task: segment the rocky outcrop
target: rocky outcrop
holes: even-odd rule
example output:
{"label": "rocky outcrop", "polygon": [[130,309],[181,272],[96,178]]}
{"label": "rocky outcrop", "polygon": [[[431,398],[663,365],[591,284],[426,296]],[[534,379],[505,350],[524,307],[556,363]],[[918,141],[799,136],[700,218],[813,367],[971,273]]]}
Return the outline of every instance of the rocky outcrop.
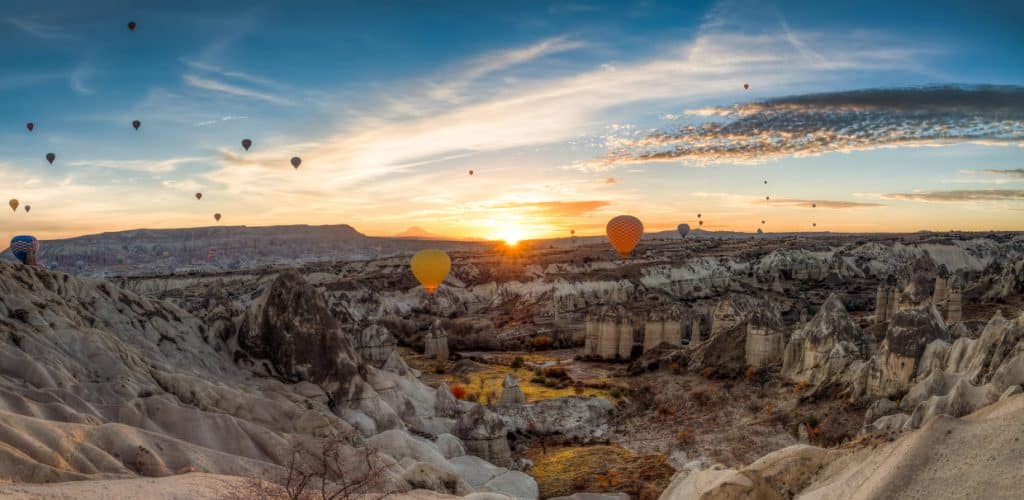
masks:
{"label": "rocky outcrop", "polygon": [[440,325],[440,321],[435,321],[424,338],[424,353],[426,357],[441,360],[447,360],[449,357],[448,336],[444,329]]}
{"label": "rocky outcrop", "polygon": [[519,386],[518,380],[511,374],[507,374],[502,383],[502,390],[498,404],[500,406],[514,406],[526,404],[526,399]]}
{"label": "rocky outcrop", "polygon": [[452,433],[462,441],[468,453],[479,457],[496,465],[506,467],[511,464],[511,453],[508,443],[506,426],[502,419],[492,412],[481,406],[477,405],[467,412],[463,413],[459,416]]}
{"label": "rocky outcrop", "polygon": [[824,302],[818,312],[806,326],[795,333],[786,346],[783,362],[782,375],[792,381],[806,383],[816,391],[843,380],[850,381],[856,372],[861,369],[868,358],[870,341],[867,334],[861,330],[848,314],[842,302],[837,295],[832,294]]}
{"label": "rocky outcrop", "polygon": [[371,325],[360,332],[358,338],[358,348],[363,359],[368,363],[378,368],[382,367],[395,350],[397,342],[387,329],[379,325]]}
{"label": "rocky outcrop", "polygon": [[561,397],[538,401],[530,404],[513,406],[499,406],[496,411],[506,425],[509,431],[530,435],[560,435],[573,440],[586,442],[604,439],[609,430],[615,409],[610,402],[603,398]]}
{"label": "rocky outcrop", "polygon": [[867,390],[870,395],[884,397],[896,394],[908,389],[917,372],[918,364],[928,345],[936,340],[949,343],[951,338],[944,322],[934,305],[929,304],[918,308],[899,311],[890,321],[882,344],[870,367],[867,380]]}

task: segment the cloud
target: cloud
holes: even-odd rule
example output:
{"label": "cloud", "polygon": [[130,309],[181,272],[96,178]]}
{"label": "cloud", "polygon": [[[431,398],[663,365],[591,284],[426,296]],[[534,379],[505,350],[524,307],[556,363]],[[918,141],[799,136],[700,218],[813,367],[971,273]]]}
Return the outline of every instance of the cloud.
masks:
{"label": "cloud", "polygon": [[223,93],[235,96],[258,100],[278,105],[293,105],[291,100],[267,93],[228,83],[217,80],[206,78],[193,74],[185,74],[183,77],[184,82],[190,86],[206,90]]}
{"label": "cloud", "polygon": [[555,218],[574,217],[585,215],[609,205],[609,201],[599,200],[588,200],[584,201],[571,201],[567,202],[557,201],[523,202],[514,202],[491,204],[487,208],[503,210],[510,210],[530,215],[536,215]]}
{"label": "cloud", "polygon": [[885,199],[896,200],[915,201],[931,203],[954,203],[1000,201],[1024,201],[1024,190],[984,189],[986,190],[957,190],[882,194],[881,197]]}
{"label": "cloud", "polygon": [[70,75],[69,82],[71,89],[75,92],[81,95],[91,95],[94,91],[89,85],[88,80],[93,77],[94,71],[92,65],[87,62],[82,62],[81,64],[77,65]]}
{"label": "cloud", "polygon": [[617,183],[617,179],[612,177],[610,177],[605,180],[605,184],[615,184]]}
{"label": "cloud", "polygon": [[966,172],[999,176],[1017,179],[1024,179],[1024,169],[981,169],[979,170],[969,170]]}
{"label": "cloud", "polygon": [[169,172],[176,170],[181,165],[206,161],[211,159],[207,157],[182,157],[162,160],[126,160],[104,159],[74,161],[70,163],[71,166],[82,167],[94,167],[121,170],[156,173]]}
{"label": "cloud", "polygon": [[836,151],[843,152],[887,147],[934,146],[964,142],[1005,145],[1024,142],[1024,86],[936,86],[892,89],[877,89],[792,96],[747,104],[691,110],[689,115],[719,120],[610,141],[611,151],[604,157],[582,164],[582,168],[599,169],[621,164],[661,161],[680,161],[698,164],[725,162],[740,163],[757,163],[783,157],[811,156]]}
{"label": "cloud", "polygon": [[223,116],[218,119],[208,120],[201,121],[194,124],[194,126],[199,127],[207,126],[212,125],[218,123],[237,120],[247,119],[247,116],[238,116],[226,115],[228,116]]}
{"label": "cloud", "polygon": [[70,38],[72,37],[58,26],[42,23],[31,19],[19,18],[7,18],[7,23],[28,34],[42,40],[54,40]]}
{"label": "cloud", "polygon": [[848,209],[869,208],[884,207],[885,205],[877,203],[844,201],[840,200],[814,200],[792,199],[771,199],[772,205],[780,205],[804,208],[841,209]]}

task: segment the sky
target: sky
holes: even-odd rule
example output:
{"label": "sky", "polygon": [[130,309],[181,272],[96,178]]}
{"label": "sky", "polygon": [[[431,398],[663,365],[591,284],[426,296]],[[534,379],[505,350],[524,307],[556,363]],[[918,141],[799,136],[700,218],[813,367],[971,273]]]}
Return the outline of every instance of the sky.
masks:
{"label": "sky", "polygon": [[[0,213],[0,235],[31,234],[46,239],[117,230],[221,225],[348,224],[368,235],[422,234],[508,240],[602,234],[607,220],[622,213],[639,217],[649,232],[672,229],[682,222],[712,230],[899,232],[925,230],[1024,230],[1024,5],[1019,2],[411,2],[114,2],[15,1],[0,8],[0,198],[19,200],[19,210]],[[248,152],[239,143],[244,137],[254,141]]]}

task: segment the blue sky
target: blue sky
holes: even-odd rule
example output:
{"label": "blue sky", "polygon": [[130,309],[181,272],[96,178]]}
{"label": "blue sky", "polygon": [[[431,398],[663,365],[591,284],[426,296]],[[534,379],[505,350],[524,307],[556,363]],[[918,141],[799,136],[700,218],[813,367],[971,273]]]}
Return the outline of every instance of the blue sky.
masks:
{"label": "blue sky", "polygon": [[[770,230],[907,231],[922,229],[1024,229],[1024,92],[1024,6],[1010,2],[689,2],[682,6],[669,3],[531,2],[455,2],[305,3],[245,2],[170,2],[146,7],[125,2],[7,2],[0,14],[0,117],[0,194],[33,208],[0,217],[0,233],[34,233],[44,238],[140,227],[187,227],[213,224],[213,212],[225,214],[221,224],[349,223],[367,234],[392,235],[415,226],[432,233],[461,237],[516,238],[601,233],[606,219],[623,212],[639,216],[650,230],[668,229],[703,212],[706,228],[754,231],[763,219]],[[287,164],[292,155],[304,158],[298,171]],[[244,137],[255,141],[248,153],[238,143]],[[52,167],[44,158],[48,151],[58,155]]]}

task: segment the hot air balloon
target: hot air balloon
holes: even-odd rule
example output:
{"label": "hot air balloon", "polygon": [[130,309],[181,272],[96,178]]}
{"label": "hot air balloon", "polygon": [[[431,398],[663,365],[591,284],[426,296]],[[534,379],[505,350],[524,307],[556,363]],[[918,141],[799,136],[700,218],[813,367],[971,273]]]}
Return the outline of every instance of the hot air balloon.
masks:
{"label": "hot air balloon", "polygon": [[743,87],[745,90],[749,90],[749,85],[748,83],[744,83]]}
{"label": "hot air balloon", "polygon": [[699,220],[701,217],[701,213],[698,213],[697,216]]}
{"label": "hot air balloon", "polygon": [[472,169],[468,171],[468,174],[471,176],[475,175],[474,174],[474,172]]}
{"label": "hot air balloon", "polygon": [[52,165],[56,158],[56,155],[53,153],[47,153],[46,157],[47,161]]}
{"label": "hot air balloon", "polygon": [[291,165],[296,169],[299,167],[302,161],[301,158],[297,157],[292,157],[290,161]]}
{"label": "hot air balloon", "polygon": [[758,228],[757,231],[757,235],[763,235],[763,230],[760,228]]}
{"label": "hot air balloon", "polygon": [[812,227],[816,227],[816,223],[812,223]]}
{"label": "hot air balloon", "polygon": [[35,260],[39,250],[39,242],[34,236],[28,235],[20,235],[12,238],[10,242],[10,249],[12,253],[22,264],[35,265]]}
{"label": "hot air balloon", "polygon": [[771,197],[767,196],[765,197],[766,201],[770,200],[770,198]]}
{"label": "hot air balloon", "polygon": [[448,255],[444,251],[433,249],[425,249],[416,253],[412,258],[410,262],[411,269],[414,276],[427,291],[432,294],[444,280],[450,271],[451,265],[451,261]]}
{"label": "hot air balloon", "polygon": [[132,21],[130,21],[127,25],[127,26],[130,31],[134,31],[136,28],[136,22]]}
{"label": "hot air balloon", "polygon": [[202,196],[203,196],[201,192],[197,192],[196,194],[195,192],[195,196],[197,200],[201,200]]}
{"label": "hot air balloon", "polygon": [[574,236],[575,235],[575,231],[576,230],[572,229],[570,230],[570,234]]}
{"label": "hot air balloon", "polygon": [[246,138],[241,141],[242,147],[247,151],[248,151],[252,144],[251,140],[247,138]]}
{"label": "hot air balloon", "polygon": [[765,220],[761,220],[761,224],[763,225],[765,224]]}
{"label": "hot air balloon", "polygon": [[610,243],[623,259],[629,256],[629,255],[639,242],[643,233],[643,226],[641,221],[635,217],[628,215],[621,215],[615,217],[609,221],[606,227],[606,232]]}
{"label": "hot air balloon", "polygon": [[34,124],[33,122],[29,122],[26,124],[26,128],[27,128],[29,132],[32,132],[34,128]]}
{"label": "hot air balloon", "polygon": [[221,219],[222,215],[219,213],[215,213],[214,216],[215,220],[219,222]]}
{"label": "hot air balloon", "polygon": [[133,120],[132,123],[133,128],[136,130],[138,130],[139,129],[141,125],[141,121],[137,120]]}
{"label": "hot air balloon", "polygon": [[684,223],[685,224],[680,224],[677,226],[677,230],[682,238],[685,238],[688,233],[689,233],[690,229],[689,225]]}
{"label": "hot air balloon", "polygon": [[12,211],[16,211],[19,205],[19,201],[16,199],[12,199],[10,200],[9,201],[9,206],[11,207]]}
{"label": "hot air balloon", "polygon": [[764,180],[763,182],[766,186],[767,184],[767,180]]}
{"label": "hot air balloon", "polygon": [[31,205],[26,205],[24,208],[25,212],[28,213],[31,211]]}
{"label": "hot air balloon", "polygon": [[699,220],[701,221],[698,221],[700,227],[701,226],[703,225],[703,220]]}
{"label": "hot air balloon", "polygon": [[812,203],[812,208],[816,208],[816,203]]}

